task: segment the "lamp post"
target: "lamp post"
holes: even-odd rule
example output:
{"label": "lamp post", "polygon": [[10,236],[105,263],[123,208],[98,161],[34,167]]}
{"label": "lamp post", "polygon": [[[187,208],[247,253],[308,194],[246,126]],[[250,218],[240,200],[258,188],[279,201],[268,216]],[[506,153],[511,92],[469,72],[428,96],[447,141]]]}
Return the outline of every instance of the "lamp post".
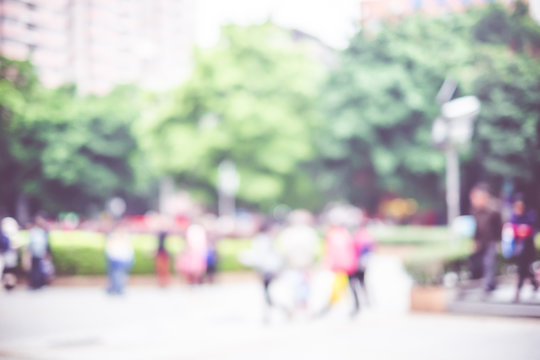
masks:
{"label": "lamp post", "polygon": [[459,216],[460,210],[460,191],[459,158],[458,148],[463,145],[469,142],[472,137],[474,121],[480,110],[480,101],[474,96],[466,96],[442,103],[441,108],[441,116],[434,121],[432,132],[432,136],[434,143],[445,151],[446,161],[446,196],[448,225],[451,226],[452,222]]}
{"label": "lamp post", "polygon": [[225,160],[218,165],[218,207],[220,217],[229,216],[234,216],[235,212],[235,196],[238,190],[240,178],[233,161]]}
{"label": "lamp post", "polygon": [[109,211],[113,216],[116,220],[119,220],[124,214],[126,210],[126,204],[125,200],[120,197],[114,197],[108,202],[107,206]]}

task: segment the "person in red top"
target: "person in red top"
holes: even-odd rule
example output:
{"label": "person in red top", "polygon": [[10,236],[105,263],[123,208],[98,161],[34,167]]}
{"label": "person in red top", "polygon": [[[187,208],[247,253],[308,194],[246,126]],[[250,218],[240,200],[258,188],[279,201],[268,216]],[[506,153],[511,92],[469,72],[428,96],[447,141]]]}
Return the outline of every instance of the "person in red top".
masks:
{"label": "person in red top", "polygon": [[[326,236],[325,245],[325,262],[327,266],[336,276],[334,281],[338,281],[340,276],[344,275],[348,276],[350,288],[352,292],[354,302],[354,306],[351,315],[357,314],[359,310],[359,300],[356,286],[352,280],[356,278],[356,274],[358,265],[358,248],[353,237],[349,231],[345,226],[334,224],[329,230]],[[323,310],[323,314],[329,310],[330,305]]]}
{"label": "person in red top", "polygon": [[155,268],[158,280],[159,286],[164,287],[168,286],[170,282],[170,266],[171,258],[169,253],[166,248],[166,242],[167,234],[164,230],[158,234],[158,247],[155,256]]}

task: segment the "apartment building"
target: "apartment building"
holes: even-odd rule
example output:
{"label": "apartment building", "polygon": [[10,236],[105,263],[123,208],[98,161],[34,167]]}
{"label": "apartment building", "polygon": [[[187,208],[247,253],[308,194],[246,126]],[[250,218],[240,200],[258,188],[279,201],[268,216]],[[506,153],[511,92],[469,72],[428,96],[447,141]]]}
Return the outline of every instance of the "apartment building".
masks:
{"label": "apartment building", "polygon": [[39,77],[46,86],[55,87],[65,83],[75,83],[80,93],[105,94],[119,84],[134,83],[150,89],[161,90],[171,88],[180,82],[189,73],[191,52],[194,39],[194,0],[0,0],[0,54],[11,59],[23,60],[29,59],[35,67]]}
{"label": "apartment building", "polygon": [[[469,7],[480,6],[485,6],[492,2],[499,2],[511,7],[516,0],[361,0],[360,4],[361,18],[360,24],[363,29],[371,32],[376,31],[380,28],[382,21],[389,20],[395,20],[415,14],[420,13],[429,16],[436,16],[454,12],[465,12]],[[540,24],[540,0],[528,0],[531,16]]]}

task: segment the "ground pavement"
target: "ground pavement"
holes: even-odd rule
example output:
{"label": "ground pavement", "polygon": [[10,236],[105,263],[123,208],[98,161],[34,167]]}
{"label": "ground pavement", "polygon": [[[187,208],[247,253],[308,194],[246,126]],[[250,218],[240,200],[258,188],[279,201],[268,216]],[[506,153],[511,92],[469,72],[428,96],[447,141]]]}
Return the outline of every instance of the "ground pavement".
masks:
{"label": "ground pavement", "polygon": [[0,359],[218,359],[344,359],[437,359],[444,360],[491,359],[540,359],[540,322],[535,320],[447,315],[408,314],[406,290],[410,284],[392,258],[378,259],[373,272],[377,274],[378,285],[374,286],[369,307],[365,304],[359,316],[353,319],[348,316],[350,302],[346,298],[324,318],[314,320],[302,314],[289,320],[278,309],[266,314],[259,284],[253,281],[233,282],[191,288],[182,286],[160,289],[150,285],[131,287],[124,297],[110,297],[99,287],[54,287],[33,292],[21,288],[10,294],[0,293]]}

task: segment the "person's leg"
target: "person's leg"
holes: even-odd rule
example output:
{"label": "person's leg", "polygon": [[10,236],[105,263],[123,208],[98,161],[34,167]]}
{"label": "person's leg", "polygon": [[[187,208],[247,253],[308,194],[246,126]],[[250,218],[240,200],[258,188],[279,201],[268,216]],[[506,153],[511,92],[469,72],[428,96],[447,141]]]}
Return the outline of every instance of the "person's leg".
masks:
{"label": "person's leg", "polygon": [[120,263],[117,265],[116,272],[116,289],[118,294],[122,294],[124,293],[125,285],[127,277],[127,271],[128,273],[127,267],[124,263]]}
{"label": "person's leg", "polygon": [[31,289],[35,289],[36,287],[36,262],[34,257],[31,258],[31,263],[30,270],[28,275],[28,279],[29,285]]}
{"label": "person's leg", "polygon": [[495,243],[491,241],[491,243],[487,245],[484,254],[483,262],[484,268],[484,290],[487,292],[494,290],[496,286],[496,264],[497,256]]}
{"label": "person's leg", "polygon": [[108,284],[107,289],[106,291],[110,294],[114,294],[115,290],[114,283],[114,275],[113,262],[110,258],[106,258],[107,268],[107,272]]}
{"label": "person's leg", "polygon": [[169,261],[169,257],[164,254],[159,254],[156,256],[155,263],[155,267],[159,286],[164,287],[168,285],[169,279],[168,274],[169,276],[169,268],[170,266]]}
{"label": "person's leg", "polygon": [[163,279],[164,286],[168,286],[170,284],[171,280],[171,257],[169,256],[167,256],[165,260],[164,266]]}
{"label": "person's leg", "polygon": [[269,287],[273,277],[271,276],[273,275],[265,274],[263,276],[262,274],[262,279],[264,292],[264,296],[266,303],[268,306],[269,307],[273,306],[269,291]]}
{"label": "person's leg", "polygon": [[37,257],[32,257],[31,263],[30,278],[29,276],[30,287],[33,289],[37,289],[41,287],[42,285],[42,280],[41,259]]}
{"label": "person's leg", "polygon": [[357,282],[360,282],[360,273],[356,272],[352,274],[348,274],[349,284],[353,297],[353,309],[350,315],[354,315],[358,313],[360,307],[359,305],[359,301],[357,287]]}
{"label": "person's leg", "polygon": [[122,292],[122,273],[123,271],[121,265],[118,261],[111,261],[111,275],[112,293],[117,294],[121,294]]}
{"label": "person's leg", "polygon": [[211,264],[207,265],[206,275],[207,281],[209,284],[213,284],[214,282],[215,274],[217,270],[215,264]]}
{"label": "person's leg", "polygon": [[0,256],[0,279],[3,284],[4,276],[4,261],[4,257],[1,253]]}
{"label": "person's leg", "polygon": [[363,269],[358,271],[358,277],[360,285],[361,288],[364,294],[365,299],[368,306],[371,304],[368,290],[366,284],[365,277],[366,273],[366,269],[365,268]]}
{"label": "person's leg", "polygon": [[526,271],[527,269],[526,276],[529,278],[534,289],[534,291],[537,291],[539,286],[538,282],[535,275],[534,270],[532,265],[534,261],[534,257],[527,260],[527,266]]}
{"label": "person's leg", "polygon": [[522,258],[524,257],[520,257],[517,261],[518,271],[518,281],[515,295],[514,302],[519,302],[521,289],[524,283],[524,281],[527,276],[527,265],[525,259]]}

